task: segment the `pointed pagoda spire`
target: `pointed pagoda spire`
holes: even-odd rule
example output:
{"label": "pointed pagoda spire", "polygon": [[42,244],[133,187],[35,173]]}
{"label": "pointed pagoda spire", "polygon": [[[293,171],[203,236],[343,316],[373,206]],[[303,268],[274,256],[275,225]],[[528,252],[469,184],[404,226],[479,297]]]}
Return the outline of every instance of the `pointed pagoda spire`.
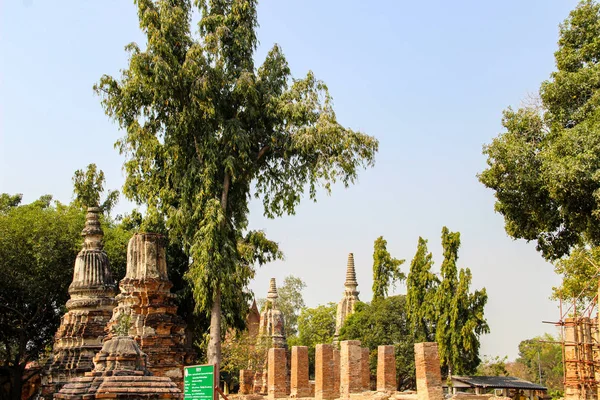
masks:
{"label": "pointed pagoda spire", "polygon": [[334,336],[334,344],[337,344],[341,328],[344,322],[354,311],[354,306],[359,300],[358,296],[359,292],[357,289],[358,283],[356,278],[356,274],[353,253],[349,253],[347,261],[346,278],[344,285],[345,288],[343,296],[337,307],[336,318],[336,328]]}
{"label": "pointed pagoda spire", "polygon": [[46,390],[51,393],[68,381],[94,369],[93,357],[102,347],[102,341],[105,334],[105,326],[110,319],[115,305],[116,285],[111,272],[107,255],[103,250],[103,233],[99,221],[100,208],[91,207],[87,209],[85,226],[82,231],[83,241],[82,248],[76,257],[73,273],[73,280],[69,287],[70,299],[66,302],[67,313],[62,317],[61,324],[56,332],[52,356],[47,368],[48,380]]}
{"label": "pointed pagoda spire", "polygon": [[347,266],[345,286],[347,288],[351,288],[355,290],[358,285],[356,278],[356,274],[355,270],[354,259],[353,253],[349,253],[348,257]]}
{"label": "pointed pagoda spire", "polygon": [[270,281],[270,285],[269,290],[266,298],[272,301],[278,298],[278,294],[276,285],[276,281],[275,278],[271,278]]}

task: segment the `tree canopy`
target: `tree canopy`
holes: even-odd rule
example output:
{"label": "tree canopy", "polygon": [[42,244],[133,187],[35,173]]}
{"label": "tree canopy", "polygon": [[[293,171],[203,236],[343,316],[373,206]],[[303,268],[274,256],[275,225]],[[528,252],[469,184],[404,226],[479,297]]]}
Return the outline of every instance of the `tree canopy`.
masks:
{"label": "tree canopy", "polygon": [[470,293],[470,287],[472,275],[469,268],[458,270],[457,265],[460,236],[460,232],[451,232],[444,226],[442,232],[442,244],[444,257],[441,267],[441,279],[435,295],[436,335],[436,340],[439,346],[440,361],[449,374],[460,375],[473,374],[480,363],[479,353],[480,343],[479,336],[489,332],[489,327],[484,316],[484,309],[487,302],[487,294],[485,288]]}
{"label": "tree canopy", "polygon": [[407,317],[409,320],[411,330],[415,342],[427,342],[435,341],[436,324],[435,317],[435,295],[436,289],[439,284],[439,280],[431,270],[433,264],[432,255],[427,248],[427,241],[419,236],[417,251],[411,263],[409,273],[407,279],[407,295],[406,299],[407,307]]}
{"label": "tree canopy", "polygon": [[16,197],[3,194],[2,200],[11,199],[8,206],[6,201],[0,212],[0,303],[0,376],[2,383],[0,393],[7,398],[20,398],[21,385],[29,377],[24,377],[25,366],[30,361],[37,360],[39,355],[51,344],[66,302],[68,298],[68,287],[72,279],[73,267],[76,256],[81,247],[81,231],[84,221],[82,212],[77,208],[66,206],[52,200],[51,196],[44,196],[30,204],[20,205],[21,196]]}
{"label": "tree canopy", "polygon": [[272,217],[293,214],[305,191],[314,201],[319,185],[329,192],[332,183],[339,181],[346,186],[354,182],[360,168],[373,165],[378,143],[376,139],[344,127],[337,121],[328,87],[310,72],[303,78],[294,80],[280,46],[275,45],[257,69],[253,57],[257,44],[257,5],[255,0],[199,0],[194,2],[201,14],[197,36],[192,34],[191,20],[192,6],[188,0],[137,0],[139,23],[147,41],[145,50],[133,42],[128,46],[129,64],[120,77],[103,76],[94,89],[101,95],[104,110],[126,133],[117,146],[127,158],[124,195],[148,207],[148,216],[144,227],[151,227],[153,220],[164,218],[172,238],[180,240],[192,262],[186,276],[191,283],[197,311],[210,314],[211,322],[208,361],[219,365],[222,305],[242,319],[250,296],[246,286],[254,274],[253,266],[280,257],[277,244],[268,240],[262,232],[248,231],[248,202],[253,195],[262,199],[265,215]]}
{"label": "tree canopy", "polygon": [[483,149],[488,166],[479,176],[480,181],[495,192],[496,200],[495,209],[505,218],[505,229],[510,236],[536,242],[538,249],[547,260],[555,260],[570,254],[573,248],[600,245],[600,111],[600,63],[600,6],[596,1],[585,0],[580,2],[561,26],[558,47],[555,56],[557,70],[540,86],[540,102],[514,110],[510,108],[504,111],[502,123],[505,130]]}
{"label": "tree canopy", "polygon": [[[558,339],[547,333],[544,335],[521,341],[519,345],[519,355],[516,362],[524,365],[526,373],[522,378],[547,386],[549,390],[561,394],[563,390],[563,374],[562,351],[561,345],[558,343]],[[557,398],[562,396],[556,396]]]}
{"label": "tree canopy", "polygon": [[416,387],[414,357],[414,344],[407,317],[405,296],[399,295],[375,300],[370,304],[360,302],[356,304],[355,312],[349,316],[342,327],[340,334],[340,340],[360,340],[363,347],[368,347],[371,353],[370,362],[371,372],[376,375],[376,357],[378,345],[394,345],[396,350],[397,390],[413,389]]}
{"label": "tree canopy", "polygon": [[335,334],[335,322],[337,305],[333,302],[326,305],[320,305],[315,308],[303,308],[298,318],[298,335],[288,339],[288,346],[307,346],[309,354],[309,370],[311,375],[314,374],[315,350],[316,344],[327,344],[332,342]]}
{"label": "tree canopy", "polygon": [[381,236],[374,241],[373,266],[373,284],[372,288],[373,294],[373,299],[377,299],[386,297],[390,286],[393,286],[396,281],[401,281],[405,279],[405,274],[401,272],[400,265],[406,261],[404,260],[396,259],[391,256],[387,249],[387,241]]}

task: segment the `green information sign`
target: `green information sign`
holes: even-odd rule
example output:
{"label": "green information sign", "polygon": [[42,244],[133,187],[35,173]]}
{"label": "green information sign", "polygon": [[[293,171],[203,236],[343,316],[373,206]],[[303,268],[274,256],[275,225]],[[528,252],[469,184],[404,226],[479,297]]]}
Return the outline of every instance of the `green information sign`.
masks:
{"label": "green information sign", "polygon": [[214,400],[214,365],[198,365],[194,366],[188,366],[184,367],[184,400]]}

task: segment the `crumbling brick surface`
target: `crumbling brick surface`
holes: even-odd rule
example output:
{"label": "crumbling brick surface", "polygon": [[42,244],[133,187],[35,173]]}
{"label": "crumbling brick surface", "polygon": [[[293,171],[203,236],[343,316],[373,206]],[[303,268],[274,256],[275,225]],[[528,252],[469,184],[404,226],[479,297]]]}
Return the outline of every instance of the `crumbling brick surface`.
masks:
{"label": "crumbling brick surface", "polygon": [[308,351],[308,347],[304,346],[293,346],[291,352],[291,384],[290,397],[307,397],[310,395],[309,380]]}
{"label": "crumbling brick surface", "polygon": [[396,373],[395,350],[394,345],[383,345],[378,347],[377,372],[377,391],[396,391]]}
{"label": "crumbling brick surface", "polygon": [[351,393],[359,393],[363,390],[362,369],[362,350],[360,341],[349,340],[341,342],[340,359],[340,398],[347,399],[349,398]]}
{"label": "crumbling brick surface", "polygon": [[287,397],[286,389],[287,371],[286,350],[282,348],[270,348],[268,354],[268,396],[270,399]]}
{"label": "crumbling brick surface", "polygon": [[317,400],[332,399],[337,398],[339,394],[334,391],[333,369],[334,365],[333,358],[333,346],[329,344],[317,344],[315,351],[315,397]]}
{"label": "crumbling brick surface", "polygon": [[333,353],[333,369],[334,391],[337,397],[340,393],[340,350],[334,346]]}
{"label": "crumbling brick surface", "polygon": [[415,356],[416,376],[418,400],[443,400],[443,392],[442,388],[440,364],[437,343],[427,343],[417,343],[414,345],[415,351]]}
{"label": "crumbling brick surface", "polygon": [[361,369],[362,391],[370,391],[370,383],[371,377],[369,360],[370,356],[370,352],[368,348],[362,348],[361,361]]}
{"label": "crumbling brick surface", "polygon": [[244,395],[253,394],[253,385],[254,381],[255,371],[251,370],[240,370],[240,374],[239,383],[240,381],[239,393]]}

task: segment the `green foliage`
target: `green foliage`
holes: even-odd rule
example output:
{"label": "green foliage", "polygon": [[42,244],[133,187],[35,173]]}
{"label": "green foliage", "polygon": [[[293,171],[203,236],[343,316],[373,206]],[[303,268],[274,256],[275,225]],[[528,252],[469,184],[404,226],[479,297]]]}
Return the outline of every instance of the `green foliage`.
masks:
{"label": "green foliage", "polygon": [[20,194],[10,195],[6,193],[2,193],[1,195],[0,193],[0,213],[5,213],[9,211],[11,209],[18,206],[21,203],[22,199],[22,194]]}
{"label": "green foliage", "polygon": [[536,241],[538,249],[547,260],[555,260],[569,255],[574,247],[596,247],[600,245],[600,175],[600,111],[598,107],[600,99],[600,6],[596,1],[583,0],[570,14],[560,28],[559,47],[555,54],[557,69],[548,80],[542,83],[540,90],[540,105],[524,107],[514,112],[510,107],[504,112],[503,125],[506,130],[483,149],[489,167],[479,175],[480,182],[495,191],[496,201],[495,209],[504,216],[506,232],[512,237]]}
{"label": "green foliage", "polygon": [[295,346],[307,346],[309,355],[309,372],[312,377],[314,373],[315,347],[318,344],[325,344],[332,343],[335,332],[336,303],[330,303],[326,305],[320,305],[315,308],[303,308],[298,317],[298,335],[294,336],[288,337],[288,347]]}
{"label": "green foliage", "polygon": [[[265,216],[274,217],[287,213],[293,214],[306,188],[314,201],[319,184],[328,192],[331,184],[338,181],[347,186],[355,181],[359,168],[373,165],[378,143],[373,137],[342,127],[337,121],[327,87],[310,72],[302,79],[293,79],[283,53],[277,44],[273,47],[260,67],[255,68],[253,56],[257,44],[256,31],[257,23],[256,2],[251,0],[208,0],[195,2],[201,12],[198,40],[191,35],[191,2],[183,0],[137,0],[140,26],[148,41],[144,51],[134,42],[127,46],[130,55],[129,64],[119,79],[104,75],[95,87],[107,115],[118,123],[126,133],[117,146],[127,158],[124,166],[127,174],[124,192],[127,197],[147,206],[148,221],[165,220],[171,237],[181,243],[192,261],[186,276],[190,281],[197,311],[211,314],[210,362],[220,363],[221,309],[228,309],[232,318],[242,318],[250,296],[246,286],[254,274],[253,266],[280,257],[276,244],[253,232],[246,232],[248,224],[248,203],[251,195],[262,198]],[[251,251],[239,252],[250,245]]]}
{"label": "green foliage", "polygon": [[506,366],[507,362],[507,356],[501,357],[497,356],[493,357],[489,357],[485,356],[477,368],[475,375],[482,376],[510,376]]}
{"label": "green foliage", "polygon": [[370,364],[372,374],[376,374],[377,346],[382,345],[394,345],[396,350],[397,385],[399,390],[415,388],[414,344],[407,316],[405,295],[396,295],[374,301],[370,304],[364,303],[357,303],[354,313],[348,317],[341,329],[340,340],[360,340],[363,347],[368,347],[371,353]]}
{"label": "green foliage", "polygon": [[600,246],[590,249],[583,247],[578,247],[572,250],[570,256],[557,261],[555,264],[555,272],[562,276],[562,282],[560,287],[553,287],[552,299],[558,300],[559,299],[570,301],[577,299],[577,309],[580,311],[588,306],[594,299],[597,294],[597,288],[598,276],[600,273]]}
{"label": "green foliage", "polygon": [[80,233],[83,226],[83,215],[79,209],[51,202],[51,196],[44,196],[31,204],[19,205],[16,196],[5,195],[0,198],[12,200],[10,207],[4,207],[0,214],[0,293],[0,359],[2,375],[11,377],[9,384],[1,389],[10,391],[9,398],[20,398],[20,389],[25,366],[29,361],[36,360],[52,342],[53,336],[59,324],[64,305],[68,298],[67,290],[71,281],[75,257],[81,246],[81,238]]}
{"label": "green foliage", "polygon": [[[522,378],[547,386],[550,391],[563,392],[563,375],[562,352],[561,346],[558,342],[558,339],[549,334],[543,334],[545,335],[522,341],[519,343],[519,356],[516,361],[525,366],[526,375]],[[540,377],[540,369],[541,371],[541,380]]]}
{"label": "green foliage", "polygon": [[406,299],[407,307],[407,317],[409,321],[414,342],[428,342],[435,341],[436,324],[435,317],[435,297],[436,289],[439,284],[439,280],[431,271],[433,264],[432,255],[427,248],[427,240],[419,237],[416,254],[411,262],[410,269],[407,279],[407,295]]}
{"label": "green foliage", "polygon": [[284,278],[283,285],[278,288],[278,293],[277,306],[283,314],[285,323],[285,333],[286,337],[290,337],[296,334],[298,330],[298,318],[300,311],[306,307],[303,299],[302,292],[306,286],[305,282],[301,279],[292,275],[290,275]]}
{"label": "green foliage", "polygon": [[89,164],[86,170],[76,170],[72,179],[74,187],[74,204],[79,207],[83,208],[92,207],[99,207],[108,215],[118,201],[119,191],[109,190],[107,193],[106,199],[100,204],[100,196],[104,191],[105,178],[102,170],[97,170],[96,164]]}
{"label": "green foliage", "polygon": [[387,241],[381,236],[376,239],[374,243],[373,264],[373,285],[372,289],[373,293],[373,300],[387,297],[389,287],[397,281],[401,281],[406,278],[405,274],[400,271],[400,265],[406,261],[393,258],[387,250]]}
{"label": "green foliage", "polygon": [[442,230],[442,243],[444,258],[441,267],[441,280],[435,296],[436,324],[436,341],[439,346],[440,360],[444,369],[451,375],[468,375],[473,374],[480,363],[479,354],[479,335],[489,332],[489,327],[484,317],[484,308],[487,301],[487,294],[485,288],[470,294],[471,273],[469,269],[462,269],[458,272],[456,263],[458,259],[458,250],[460,246],[460,232],[450,232],[445,226]]}

